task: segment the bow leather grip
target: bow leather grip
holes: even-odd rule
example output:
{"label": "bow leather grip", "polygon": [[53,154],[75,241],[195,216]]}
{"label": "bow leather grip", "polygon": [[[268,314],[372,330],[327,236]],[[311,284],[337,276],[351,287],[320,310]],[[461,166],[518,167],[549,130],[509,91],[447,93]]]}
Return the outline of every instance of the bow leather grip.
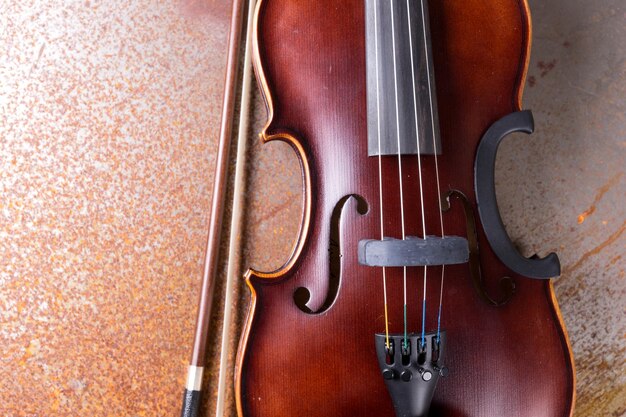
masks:
{"label": "bow leather grip", "polygon": [[184,394],[183,403],[181,413],[181,417],[197,417],[199,414],[200,403],[201,397],[201,391],[198,391],[185,389]]}

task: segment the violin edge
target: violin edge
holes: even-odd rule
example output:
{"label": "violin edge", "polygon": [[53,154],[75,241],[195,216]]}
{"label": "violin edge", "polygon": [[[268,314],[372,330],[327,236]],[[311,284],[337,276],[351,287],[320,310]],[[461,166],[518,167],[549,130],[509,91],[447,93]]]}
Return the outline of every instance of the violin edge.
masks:
{"label": "violin edge", "polygon": [[529,69],[532,45],[532,36],[533,32],[531,12],[528,0],[518,0],[521,14],[523,21],[522,30],[526,33],[522,36],[524,40],[524,45],[522,45],[522,51],[523,57],[520,61],[516,83],[516,87],[513,96],[513,111],[521,111],[523,108],[523,96],[525,89],[526,81]]}
{"label": "violin edge", "polygon": [[302,170],[303,186],[302,200],[303,204],[302,220],[296,240],[289,256],[282,266],[272,271],[263,272],[249,267],[244,274],[245,282],[250,292],[250,300],[239,343],[235,360],[234,381],[235,404],[238,417],[244,417],[242,398],[243,368],[243,363],[247,354],[248,342],[255,315],[257,303],[257,293],[252,281],[256,278],[265,281],[275,281],[285,276],[292,269],[303,250],[310,230],[310,224],[312,216],[311,182],[311,173],[306,153],[301,141],[293,134],[286,132],[267,134],[274,119],[274,108],[272,96],[263,67],[259,48],[258,25],[260,13],[265,0],[257,0],[253,16],[252,33],[252,63],[259,90],[265,104],[267,112],[267,119],[258,136],[264,144],[275,140],[285,142],[293,148]]}
{"label": "violin edge", "polygon": [[258,20],[265,0],[257,0],[253,18],[252,39],[252,62],[259,89],[267,110],[267,120],[258,136],[263,143],[274,141],[281,141],[291,146],[300,164],[302,175],[302,201],[303,207],[300,228],[290,254],[282,266],[272,271],[261,271],[250,268],[243,274],[246,280],[253,276],[260,279],[273,281],[284,277],[294,266],[304,249],[305,243],[309,234],[312,215],[312,200],[311,196],[312,176],[309,161],[301,140],[297,138],[295,134],[286,131],[270,134],[268,131],[274,120],[275,111],[271,91],[263,67],[260,51],[258,33]]}
{"label": "violin edge", "polygon": [[570,374],[570,379],[572,386],[568,390],[571,394],[569,401],[569,413],[566,417],[573,417],[574,415],[576,399],[576,373],[572,347],[567,329],[558,302],[554,288],[554,284],[553,279],[544,280],[544,286],[548,294],[549,305],[552,309],[557,324],[561,334],[561,339],[565,355],[565,359],[568,364],[568,370]]}
{"label": "violin edge", "polygon": [[[560,331],[563,348],[569,368],[570,378],[572,385],[568,391],[572,393],[569,400],[569,412],[566,417],[574,417],[576,398],[576,384],[577,386],[575,363],[571,342],[558,301],[554,287],[554,279],[548,279],[544,281],[544,287],[548,296],[548,302]],[[518,0],[523,21],[523,28],[525,32],[523,51],[523,57],[520,61],[520,65],[516,89],[514,96],[513,111],[523,111],[523,96],[525,89],[530,63],[533,30],[532,15],[528,0]]]}

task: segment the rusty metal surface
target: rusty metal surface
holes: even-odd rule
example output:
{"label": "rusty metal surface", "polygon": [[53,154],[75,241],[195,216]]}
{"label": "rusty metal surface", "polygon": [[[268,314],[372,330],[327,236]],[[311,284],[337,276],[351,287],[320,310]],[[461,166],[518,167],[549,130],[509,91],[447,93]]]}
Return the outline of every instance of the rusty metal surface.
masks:
{"label": "rusty metal surface", "polygon": [[[116,0],[105,4],[92,1],[70,3],[56,0],[43,3],[0,2],[0,249],[0,416],[128,416],[177,415],[190,350],[202,267],[223,84],[229,5],[227,0],[168,2]],[[497,184],[499,204],[510,235],[526,254],[559,252],[564,274],[554,283],[576,357],[578,384],[577,417],[626,415],[626,322],[625,231],[626,227],[625,126],[624,6],[618,0],[532,2],[535,39],[524,104],[535,111],[537,131],[532,137],[519,136],[505,140],[498,159]],[[286,144],[263,145],[252,139],[243,262],[260,269],[275,269],[287,258],[299,227],[301,181],[296,157]],[[257,96],[253,132],[259,132],[266,114]],[[236,308],[243,312],[248,295],[242,286]],[[212,415],[213,397],[209,392],[205,401],[206,415]],[[214,315],[219,319],[223,306],[218,295]],[[206,378],[216,377],[216,360]]]}
{"label": "rusty metal surface", "polygon": [[158,416],[178,415],[191,344],[207,229],[207,220],[223,88],[226,40],[230,9],[229,1],[81,1],[0,1],[0,276],[0,416]]}
{"label": "rusty metal surface", "polygon": [[[556,293],[571,340],[577,367],[577,417],[626,416],[626,285],[624,252],[626,248],[626,180],[624,173],[626,158],[624,103],[626,78],[623,41],[626,37],[623,21],[625,11],[622,3],[614,0],[587,2],[581,0],[545,2],[531,0],[534,27],[532,55],[523,106],[534,110],[537,132],[531,136],[519,135],[505,140],[498,155],[496,181],[499,206],[510,236],[526,255],[537,253],[543,256],[554,250],[560,255],[564,273],[555,282]],[[297,232],[300,206],[300,181],[298,164],[290,147],[280,144],[260,145],[257,140],[251,152],[250,205],[247,237],[244,255],[255,269],[271,270],[280,266],[286,260]],[[258,101],[256,132],[261,129],[266,114]]]}
{"label": "rusty metal surface", "polygon": [[531,1],[534,25],[534,43],[524,103],[535,113],[537,132],[529,138],[512,139],[503,145],[498,164],[498,197],[509,232],[526,254],[558,252],[563,266],[562,275],[554,284],[573,347],[577,371],[577,416],[622,416],[626,414],[626,261],[623,257],[626,250],[626,181],[624,170],[626,165],[625,102],[626,97],[624,3],[610,0],[591,2],[576,0],[549,2]]}

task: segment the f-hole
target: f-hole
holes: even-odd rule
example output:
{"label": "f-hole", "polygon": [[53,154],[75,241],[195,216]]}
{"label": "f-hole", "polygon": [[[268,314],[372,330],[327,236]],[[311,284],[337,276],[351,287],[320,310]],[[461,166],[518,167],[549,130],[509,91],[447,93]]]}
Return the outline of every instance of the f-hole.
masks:
{"label": "f-hole", "polygon": [[461,191],[452,189],[442,198],[442,211],[447,212],[451,207],[451,198],[456,197],[462,204],[466,221],[466,230],[469,249],[469,267],[473,285],[479,297],[487,304],[496,307],[502,306],[509,302],[515,291],[515,285],[513,280],[509,277],[504,277],[500,279],[500,286],[501,294],[499,298],[492,298],[487,292],[481,270],[478,237],[475,219],[472,207],[468,199]]}
{"label": "f-hole", "polygon": [[367,214],[368,206],[364,198],[356,194],[351,194],[345,196],[338,201],[333,210],[330,225],[329,254],[329,279],[327,295],[323,304],[315,312],[307,306],[311,296],[309,289],[302,287],[297,288],[294,293],[294,301],[298,308],[305,313],[310,314],[320,314],[326,312],[334,303],[338,295],[341,282],[341,260],[342,256],[341,247],[341,217],[345,204],[353,197],[356,201],[356,211],[361,215]]}

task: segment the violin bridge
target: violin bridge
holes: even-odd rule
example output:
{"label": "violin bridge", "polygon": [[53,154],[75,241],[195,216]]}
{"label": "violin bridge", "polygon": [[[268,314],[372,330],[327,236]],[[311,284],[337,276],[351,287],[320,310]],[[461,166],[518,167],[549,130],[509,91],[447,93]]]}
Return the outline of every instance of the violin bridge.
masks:
{"label": "violin bridge", "polygon": [[436,332],[426,334],[422,345],[421,335],[415,334],[410,334],[406,337],[402,334],[389,335],[389,345],[387,345],[387,337],[385,333],[375,335],[376,350],[380,369],[393,403],[397,416],[426,417],[428,413],[439,377],[448,375],[448,370],[444,365],[445,341],[446,341],[445,330],[438,336]]}
{"label": "violin bridge", "polygon": [[361,240],[358,246],[358,260],[361,265],[385,267],[414,266],[449,265],[467,263],[469,259],[469,248],[467,239],[456,236],[447,236],[443,237],[429,236],[422,238],[409,236],[405,239],[396,239],[387,237],[382,240],[369,239]]}

